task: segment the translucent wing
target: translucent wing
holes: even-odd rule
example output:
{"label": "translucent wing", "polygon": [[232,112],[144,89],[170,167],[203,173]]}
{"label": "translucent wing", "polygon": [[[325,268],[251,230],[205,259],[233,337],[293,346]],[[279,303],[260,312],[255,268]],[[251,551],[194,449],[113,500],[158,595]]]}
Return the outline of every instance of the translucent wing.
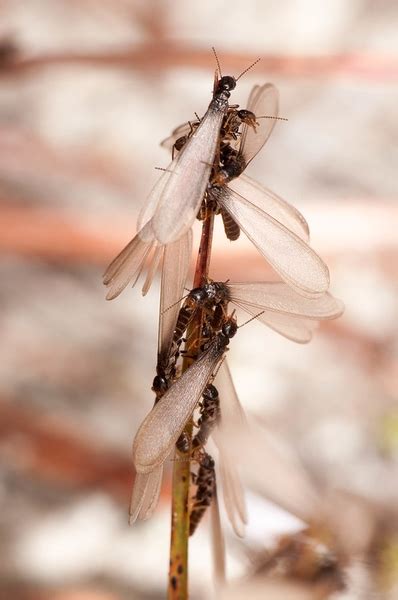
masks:
{"label": "translucent wing", "polygon": [[290,340],[302,344],[310,342],[312,338],[313,332],[318,326],[319,322],[312,320],[302,319],[289,315],[285,315],[267,311],[264,312],[260,315],[258,315],[258,310],[254,307],[245,306],[241,305],[244,310],[275,331]]}
{"label": "translucent wing", "polygon": [[221,405],[222,427],[227,429],[233,427],[241,425],[244,426],[246,422],[246,418],[235,388],[228,364],[227,359],[224,359],[217,373],[215,380],[215,384],[219,392]]}
{"label": "translucent wing", "polygon": [[235,533],[238,537],[244,537],[245,531],[245,525],[247,521],[246,516],[246,509],[243,489],[236,465],[232,463],[228,457],[226,450],[224,450],[221,443],[219,446],[219,470],[223,493],[224,503],[227,515],[231,525]]}
{"label": "translucent wing", "polygon": [[135,284],[143,268],[145,261],[151,250],[155,250],[157,246],[151,230],[149,222],[125,247],[108,266],[103,277],[103,284],[108,287],[107,300],[115,299],[125,288],[129,284]]}
{"label": "translucent wing", "polygon": [[272,217],[305,241],[309,242],[309,227],[304,217],[297,209],[265,187],[243,174],[239,177],[229,182],[228,187],[244,198],[249,198],[251,203],[261,210],[267,213]]}
{"label": "translucent wing", "polygon": [[158,503],[160,493],[163,471],[163,467],[161,466],[148,473],[144,474],[136,472],[129,513],[129,523],[132,524],[137,520],[137,518],[146,520],[152,515]]}
{"label": "translucent wing", "polygon": [[142,288],[142,295],[145,296],[148,292],[152,284],[155,275],[163,256],[166,247],[168,246],[163,246],[157,245],[154,249],[153,255],[152,255],[146,278]]}
{"label": "translucent wing", "polygon": [[247,108],[256,115],[258,123],[256,130],[245,124],[243,125],[242,132],[240,139],[239,152],[244,158],[247,164],[254,158],[266,143],[276,123],[276,119],[270,118],[258,118],[261,117],[275,117],[278,115],[279,95],[277,90],[273,84],[268,83],[260,87],[255,85],[249,97]]}
{"label": "translucent wing", "polygon": [[160,199],[152,218],[152,226],[155,237],[159,243],[166,244],[176,240],[184,234],[191,226],[196,217],[208,183],[218,141],[220,129],[225,111],[221,110],[208,109],[199,126],[168,169],[172,173],[165,173],[167,177]]}
{"label": "translucent wing", "polygon": [[247,514],[243,488],[240,479],[239,473],[235,463],[230,460],[228,453],[222,442],[224,436],[228,436],[228,431],[234,430],[235,427],[246,427],[246,421],[243,410],[239,401],[226,360],[224,360],[217,374],[216,381],[216,386],[219,391],[221,406],[221,419],[219,424],[213,432],[213,439],[217,446],[219,453],[219,466],[225,507],[230,522],[235,532],[239,537],[243,537],[244,533],[244,527],[247,521]]}
{"label": "translucent wing", "polygon": [[184,294],[184,287],[189,269],[192,246],[192,232],[190,229],[184,236],[177,241],[166,246],[164,253],[162,271],[159,324],[158,345],[158,356],[167,356],[172,338],[180,306],[178,302]]}
{"label": "translucent wing", "polygon": [[139,231],[152,219],[160,200],[166,184],[170,176],[175,170],[177,162],[177,158],[175,158],[169,165],[162,174],[155,184],[146,200],[145,204],[142,207],[137,220],[137,231]]}
{"label": "translucent wing", "polygon": [[215,487],[211,504],[211,529],[212,547],[214,571],[214,579],[217,586],[225,582],[225,573],[226,569],[225,564],[225,544],[222,530],[221,523],[217,490],[217,485]]}
{"label": "translucent wing", "polygon": [[344,306],[342,302],[328,293],[322,295],[315,298],[308,298],[299,294],[287,285],[281,282],[254,282],[250,283],[227,283],[230,298],[232,302],[236,302],[240,306],[244,308],[248,306],[254,307],[258,312],[262,310],[271,311],[276,313],[292,315],[298,317],[304,317],[308,319],[323,320],[336,318],[342,314],[344,310]]}
{"label": "translucent wing", "polygon": [[299,293],[312,297],[325,292],[329,286],[329,273],[327,267],[320,258],[304,241],[278,221],[236,193],[228,186],[214,193],[219,204],[227,210],[259,251],[287,283],[297,289]]}
{"label": "translucent wing", "polygon": [[229,453],[230,459],[243,467],[242,472],[246,480],[257,493],[261,493],[268,499],[305,521],[309,522],[320,509],[320,499],[316,489],[296,455],[286,443],[255,422],[251,422],[246,428],[236,427],[227,433],[223,442]]}
{"label": "translucent wing", "polygon": [[133,458],[135,467],[138,472],[147,473],[163,463],[172,449],[199,400],[207,384],[212,373],[224,351],[218,344],[218,339],[216,338],[209,346],[189,368],[169,389],[147,416],[141,425],[136,435],[133,446]]}

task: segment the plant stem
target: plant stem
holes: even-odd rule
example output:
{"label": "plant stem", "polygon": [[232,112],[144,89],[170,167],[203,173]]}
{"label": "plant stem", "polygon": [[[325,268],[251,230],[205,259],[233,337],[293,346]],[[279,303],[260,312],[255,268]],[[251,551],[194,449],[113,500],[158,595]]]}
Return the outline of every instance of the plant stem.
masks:
{"label": "plant stem", "polygon": [[[168,591],[168,600],[186,600],[188,596],[188,551],[189,529],[189,509],[188,505],[190,484],[191,462],[189,458],[190,453],[186,454],[179,452],[176,448],[173,470],[172,495],[171,533],[169,578]],[[203,222],[201,238],[196,265],[193,287],[200,287],[206,282],[208,275],[213,234],[214,214],[210,210]],[[201,322],[201,315],[200,313],[187,334],[188,341],[186,346],[198,348],[201,341],[197,339],[200,335],[200,328],[197,324]],[[191,446],[193,422],[191,418],[185,429]],[[183,372],[187,369],[193,358],[185,358],[183,362]]]}

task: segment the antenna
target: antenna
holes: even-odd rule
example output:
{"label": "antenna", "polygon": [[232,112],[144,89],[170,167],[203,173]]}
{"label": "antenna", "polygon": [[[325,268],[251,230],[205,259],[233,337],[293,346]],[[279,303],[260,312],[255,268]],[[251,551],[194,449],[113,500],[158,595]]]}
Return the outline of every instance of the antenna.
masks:
{"label": "antenna", "polygon": [[235,80],[236,82],[245,74],[261,60],[261,58],[259,58],[255,61],[240,74]]}
{"label": "antenna", "polygon": [[222,73],[218,57],[216,51],[214,47],[212,47],[213,54],[214,54],[217,65],[218,71],[221,79],[222,76]]}
{"label": "antenna", "polygon": [[284,121],[288,121],[290,119],[276,116],[256,116],[256,119],[271,119]]}
{"label": "antenna", "polygon": [[161,316],[162,316],[172,308],[176,305],[178,304],[185,298],[189,295],[189,293],[183,296],[178,300],[174,303],[172,304],[164,310],[162,311]]}
{"label": "antenna", "polygon": [[264,313],[266,311],[261,311],[256,315],[252,317],[241,325],[237,327],[240,328],[246,325],[252,321],[256,319]]}

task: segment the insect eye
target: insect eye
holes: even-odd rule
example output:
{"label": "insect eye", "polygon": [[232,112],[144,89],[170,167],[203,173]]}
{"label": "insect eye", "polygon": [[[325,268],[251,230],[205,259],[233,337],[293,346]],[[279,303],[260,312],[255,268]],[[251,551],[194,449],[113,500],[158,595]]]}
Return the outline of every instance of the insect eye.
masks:
{"label": "insect eye", "polygon": [[195,288],[190,292],[189,296],[194,300],[197,302],[200,302],[205,300],[207,296],[206,291],[202,288]]}
{"label": "insect eye", "polygon": [[214,400],[218,398],[218,391],[216,387],[214,385],[210,384],[211,385],[208,385],[203,394],[204,397]]}
{"label": "insect eye", "polygon": [[253,112],[246,109],[242,109],[238,111],[238,115],[240,119],[245,120],[249,119],[251,120],[255,119],[255,116]]}
{"label": "insect eye", "polygon": [[230,76],[223,76],[219,82],[218,86],[219,90],[223,90],[228,91],[233,90],[236,86],[236,79]]}
{"label": "insect eye", "polygon": [[227,338],[231,338],[232,337],[236,334],[237,330],[237,324],[232,321],[228,321],[230,322],[225,323],[222,328],[222,332]]}

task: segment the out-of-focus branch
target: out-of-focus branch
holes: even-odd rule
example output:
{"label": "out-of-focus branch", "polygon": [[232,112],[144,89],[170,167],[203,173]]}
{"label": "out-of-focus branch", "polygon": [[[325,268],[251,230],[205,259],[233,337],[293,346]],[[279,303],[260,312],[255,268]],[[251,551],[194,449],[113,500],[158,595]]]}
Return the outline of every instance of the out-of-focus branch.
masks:
{"label": "out-of-focus branch", "polygon": [[118,500],[126,502],[133,479],[133,468],[128,458],[108,448],[99,449],[72,432],[72,423],[66,424],[58,418],[42,416],[30,410],[21,409],[8,402],[0,402],[0,455],[9,467],[20,471],[32,478],[46,481],[68,487],[74,490],[96,488],[107,491]]}
{"label": "out-of-focus branch", "polygon": [[[116,52],[67,52],[24,57],[16,53],[9,53],[1,63],[0,76],[24,75],[38,69],[71,65],[101,68],[133,69],[147,72],[186,67],[197,69],[208,69],[212,66],[210,51],[175,44],[154,42]],[[398,59],[392,56],[352,53],[324,56],[306,55],[278,55],[274,54],[262,55],[260,64],[256,67],[256,72],[298,77],[312,77],[343,76],[374,80],[393,81],[398,80]],[[236,74],[246,68],[253,56],[248,53],[222,52],[223,69]]]}

